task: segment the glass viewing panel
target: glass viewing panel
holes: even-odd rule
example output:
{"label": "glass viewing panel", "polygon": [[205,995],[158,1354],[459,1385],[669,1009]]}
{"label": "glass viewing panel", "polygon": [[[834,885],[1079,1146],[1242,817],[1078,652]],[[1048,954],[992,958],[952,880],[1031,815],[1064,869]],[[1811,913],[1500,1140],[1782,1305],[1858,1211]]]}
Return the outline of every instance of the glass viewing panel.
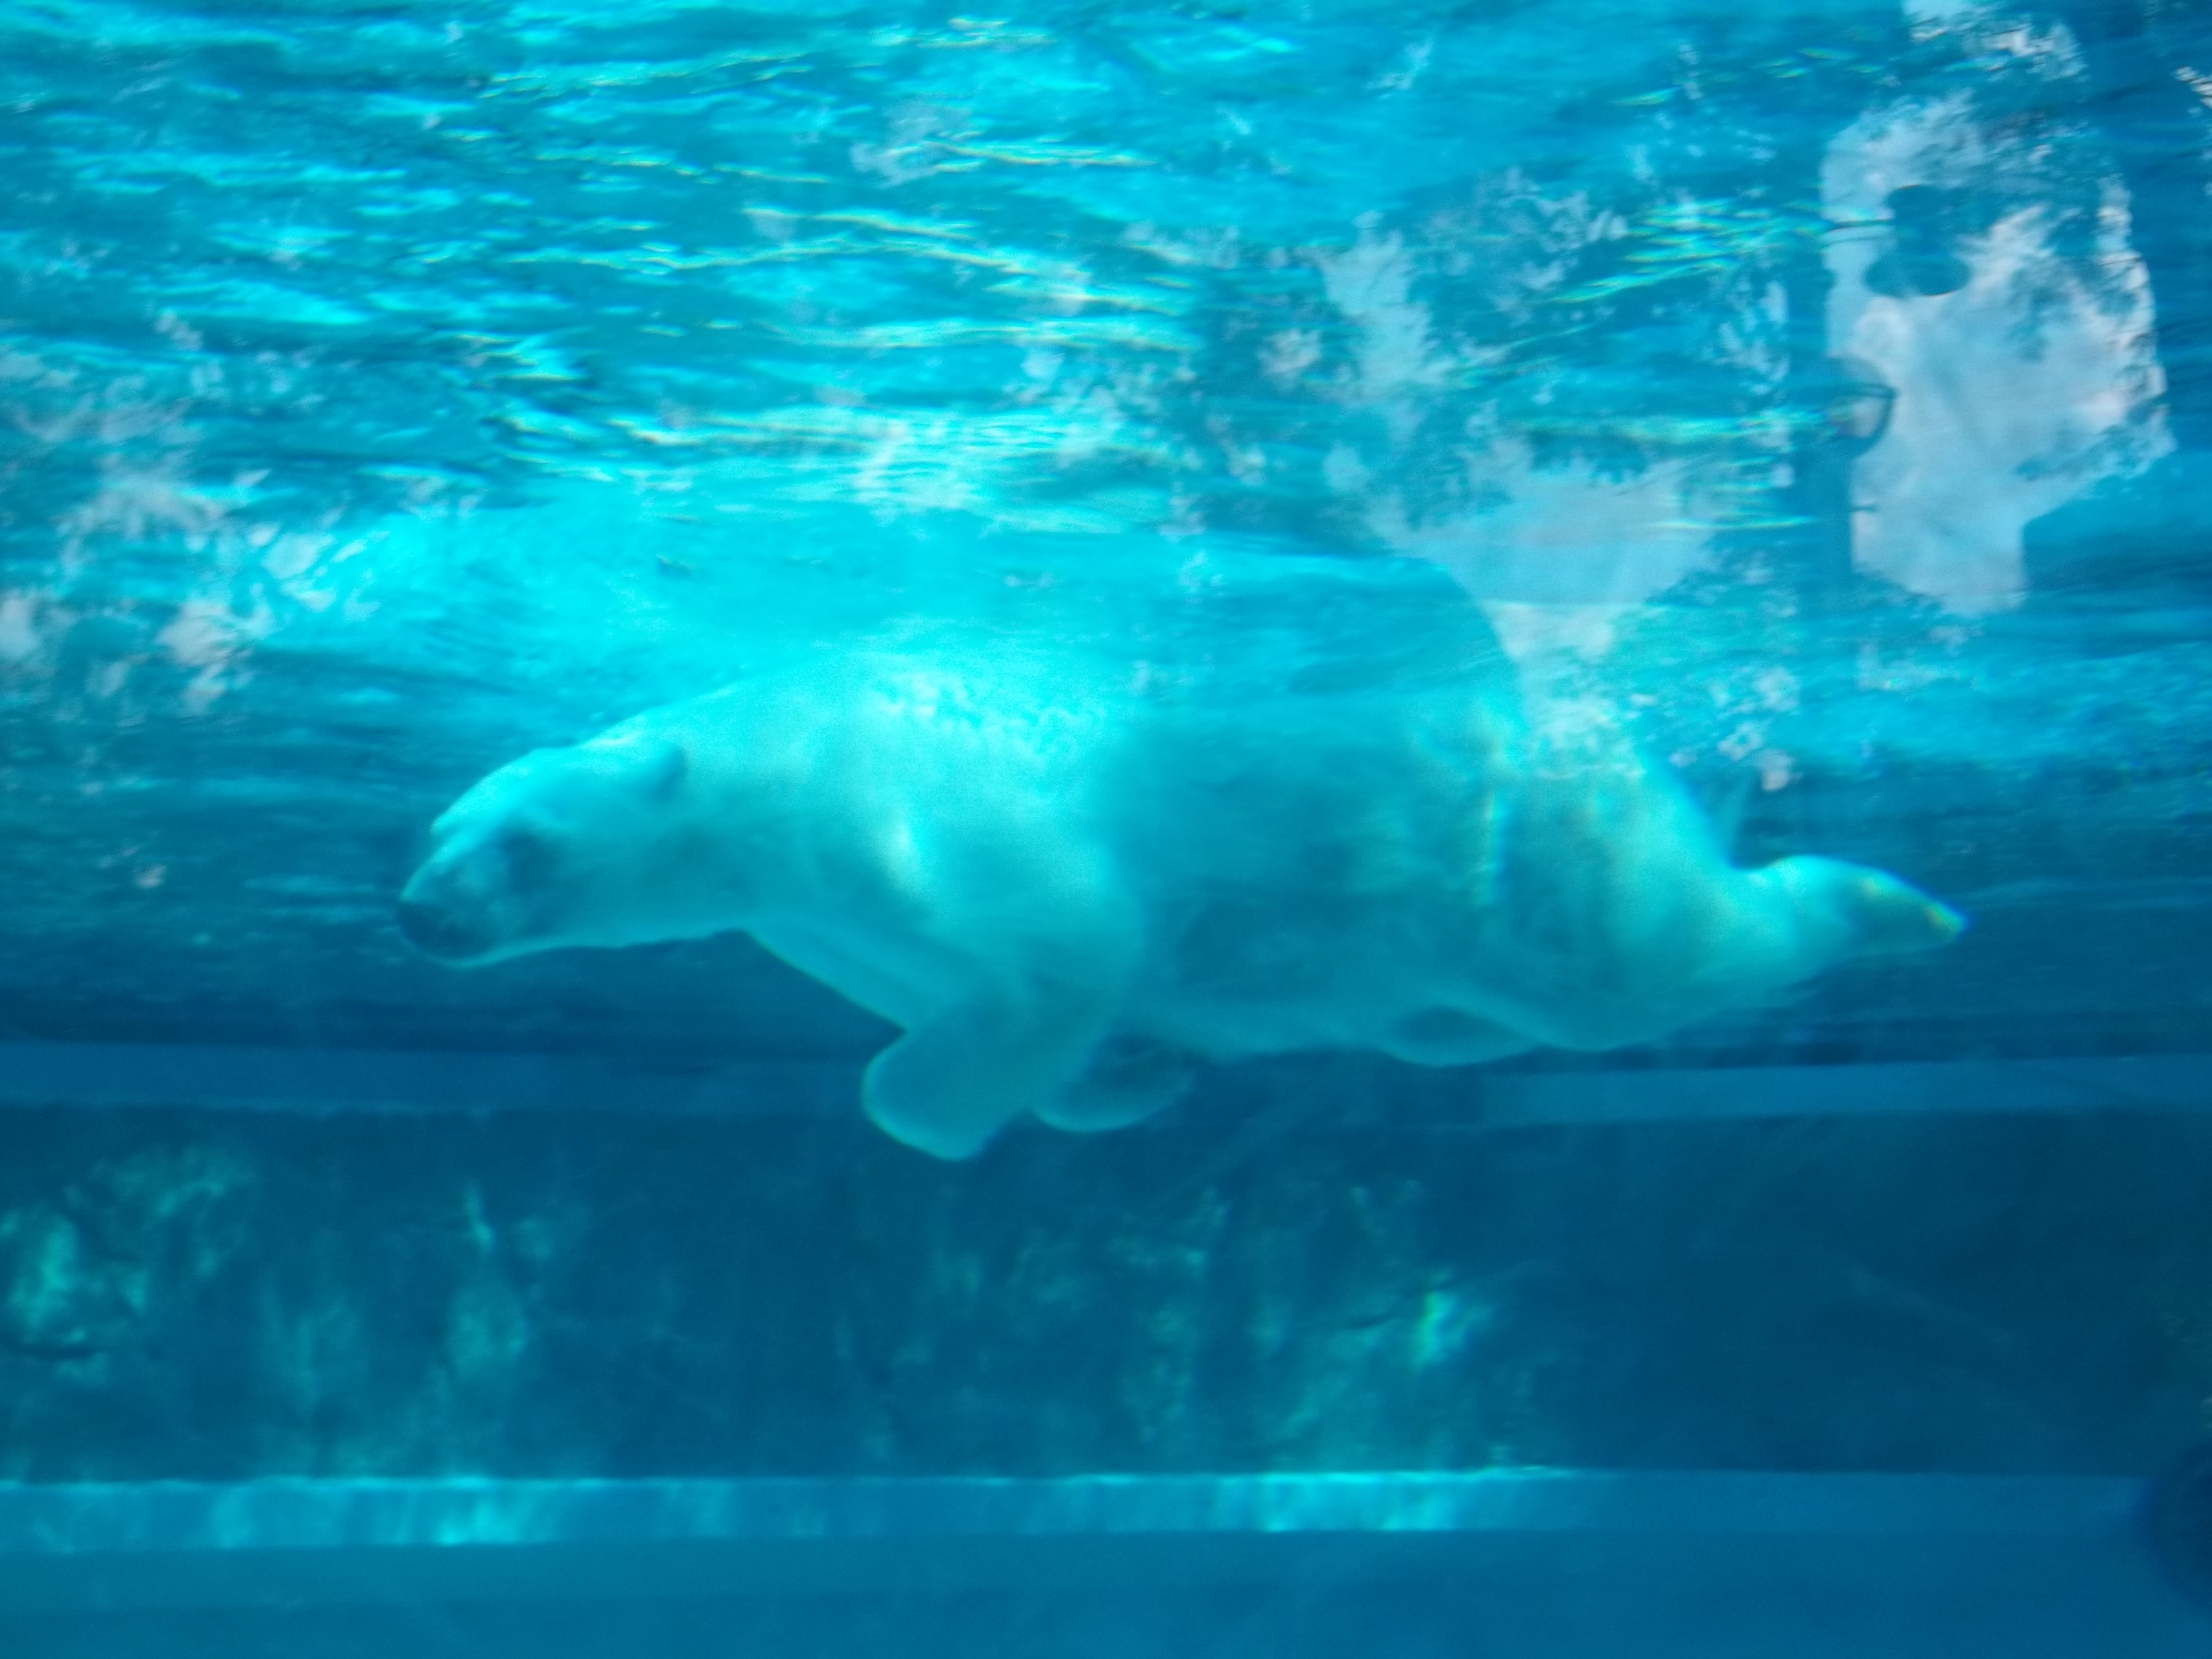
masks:
{"label": "glass viewing panel", "polygon": [[2199,0],[1512,0],[931,7],[829,0],[5,0],[0,34],[0,1651],[49,1656],[1255,1656],[2186,1655],[2212,1633],[2212,9]]}

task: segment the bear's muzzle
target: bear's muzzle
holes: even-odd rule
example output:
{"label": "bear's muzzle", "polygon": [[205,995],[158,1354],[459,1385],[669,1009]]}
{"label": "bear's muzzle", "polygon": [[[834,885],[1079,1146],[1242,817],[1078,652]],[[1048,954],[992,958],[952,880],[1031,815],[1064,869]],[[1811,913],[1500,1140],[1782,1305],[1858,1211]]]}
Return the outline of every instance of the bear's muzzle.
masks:
{"label": "bear's muzzle", "polygon": [[505,942],[486,906],[454,903],[451,894],[439,891],[440,884],[425,878],[431,873],[426,870],[408,884],[397,904],[397,921],[402,933],[416,949],[442,962],[463,963],[488,955]]}

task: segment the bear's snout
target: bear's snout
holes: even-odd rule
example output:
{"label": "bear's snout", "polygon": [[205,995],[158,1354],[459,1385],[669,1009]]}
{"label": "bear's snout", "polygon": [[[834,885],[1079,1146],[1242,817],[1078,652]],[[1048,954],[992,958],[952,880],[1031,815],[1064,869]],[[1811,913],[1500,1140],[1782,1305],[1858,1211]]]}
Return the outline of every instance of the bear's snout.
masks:
{"label": "bear's snout", "polygon": [[460,963],[486,956],[506,942],[495,921],[495,906],[468,902],[467,882],[456,880],[455,873],[434,861],[418,871],[402,892],[397,905],[397,922],[403,934],[415,947],[441,962]]}
{"label": "bear's snout", "polygon": [[401,932],[416,948],[440,960],[456,961],[486,953],[495,943],[453,910],[433,901],[403,895],[398,905],[397,918]]}

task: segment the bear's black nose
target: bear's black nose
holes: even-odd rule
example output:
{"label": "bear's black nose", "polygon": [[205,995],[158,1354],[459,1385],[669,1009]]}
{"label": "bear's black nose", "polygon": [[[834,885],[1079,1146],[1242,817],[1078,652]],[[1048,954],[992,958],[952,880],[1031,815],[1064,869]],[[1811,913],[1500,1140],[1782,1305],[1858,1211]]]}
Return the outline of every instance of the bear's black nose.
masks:
{"label": "bear's black nose", "polygon": [[460,960],[483,954],[495,943],[478,927],[473,927],[447,906],[403,895],[397,907],[397,920],[401,931],[412,945],[429,956],[445,961]]}

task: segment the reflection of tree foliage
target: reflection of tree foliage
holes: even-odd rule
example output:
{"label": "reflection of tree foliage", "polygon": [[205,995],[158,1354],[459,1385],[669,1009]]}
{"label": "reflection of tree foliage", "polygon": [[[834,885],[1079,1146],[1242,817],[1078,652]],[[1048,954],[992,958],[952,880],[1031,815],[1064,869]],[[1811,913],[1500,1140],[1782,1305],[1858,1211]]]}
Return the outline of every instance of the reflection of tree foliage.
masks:
{"label": "reflection of tree foliage", "polygon": [[[1565,83],[1548,124],[1577,133],[1572,146],[1532,142],[1532,162],[1407,196],[1377,216],[1370,235],[1398,241],[1430,329],[1432,372],[1423,382],[1381,390],[1361,383],[1359,329],[1328,304],[1310,267],[1327,254],[1303,249],[1290,275],[1220,283],[1220,319],[1196,376],[1219,441],[1260,447],[1269,465],[1210,477],[1215,513],[1296,520],[1302,507],[1356,538],[1316,467],[1349,449],[1368,476],[1386,473],[1416,520],[1480,506],[1462,459],[1468,442],[1510,433],[1544,465],[1578,461],[1617,475],[1673,458],[1722,473],[1774,449],[1790,345],[1784,274],[1819,258],[1818,156],[1826,138],[1890,87],[1906,43],[1888,8],[1870,6],[1750,21],[1649,13],[1638,21],[1649,46],[1644,70],[1599,85]],[[1294,388],[1269,387],[1265,354],[1291,334],[1309,336],[1321,349]],[[1242,418],[1233,437],[1220,432],[1224,386]]]}
{"label": "reflection of tree foliage", "polygon": [[1344,250],[1300,249],[1212,276],[1212,309],[1185,413],[1206,519],[1301,531],[1358,544],[1370,532],[1347,494],[1383,479],[1416,524],[1481,510],[1481,485],[1469,478],[1468,450],[1509,434],[1541,466],[1578,463],[1613,476],[1684,463],[1741,523],[1788,515],[1761,486],[1781,455],[1826,437],[1823,240],[1834,234],[1887,234],[1883,222],[1837,227],[1822,216],[1820,167],[1826,144],[1852,123],[1950,102],[1960,111],[1920,156],[1919,237],[1920,280],[2003,218],[2032,210],[2054,256],[2027,272],[2035,305],[2056,307],[2084,292],[2116,312],[2130,303],[2128,269],[2111,257],[2112,154],[2081,117],[2086,90],[2062,33],[1991,22],[1909,39],[1892,8],[1870,6],[1751,20],[1650,15],[1648,75],[1568,88],[1551,119],[1578,133],[1571,155],[1532,141],[1530,163],[1407,194],[1372,217],[1363,237],[1397,244],[1428,331],[1426,374],[1378,388],[1360,374],[1361,327],[1330,303],[1316,265]]}
{"label": "reflection of tree foliage", "polygon": [[[89,335],[106,336],[120,378],[197,386],[188,483],[221,485],[264,465],[305,515],[401,505],[434,472],[457,493],[522,491],[547,473],[659,473],[742,459],[747,497],[955,508],[1000,525],[1254,527],[1346,547],[1372,541],[1359,479],[1383,480],[1414,524],[1481,509],[1485,487],[1468,455],[1505,437],[1534,461],[1620,475],[1686,462],[1742,522],[1776,518],[1761,479],[1811,421],[1792,371],[1819,354],[1820,148],[1869,107],[1955,93],[1972,99],[1980,144],[1942,161],[1962,234],[2033,201],[2093,292],[2113,282],[2093,246],[2102,162],[2079,126],[2065,64],[1966,31],[1910,41],[1891,0],[1722,8],[1632,0],[1310,8],[1279,23],[1231,4],[1037,7],[1006,23],[684,12],[531,39],[474,25],[459,42],[422,20],[371,43],[302,14],[283,36],[313,76],[241,58],[220,22],[149,0],[168,33],[99,49],[33,30],[0,89],[22,92],[0,145],[51,213],[23,232],[39,258],[0,270],[0,297],[76,374],[100,374]],[[1326,268],[1358,236],[1398,247],[1422,333],[1416,371],[1388,384],[1362,368],[1374,343],[1329,295]],[[1402,181],[1382,146],[1475,127],[1494,136],[1495,164]],[[40,528],[94,486],[80,467],[64,500],[44,465],[40,495],[3,505]],[[301,204],[288,167],[307,156],[351,172]],[[112,190],[118,158],[137,155],[161,191]]]}
{"label": "reflection of tree foliage", "polygon": [[[1986,234],[1997,222],[2033,210],[2057,262],[2045,270],[2046,279],[2064,279],[2116,312],[2130,305],[2124,272],[2100,243],[2100,219],[2113,204],[2114,161],[2111,150],[2084,117],[2091,90],[2081,75],[2081,59],[2064,32],[2048,26],[1982,19],[1920,42],[1917,54],[1921,68],[1911,89],[1917,100],[1956,99],[1963,113],[1921,156],[1924,184],[1946,191],[1952,233],[1961,240]],[[2052,280],[2032,298],[2047,306],[2063,297]]]}

